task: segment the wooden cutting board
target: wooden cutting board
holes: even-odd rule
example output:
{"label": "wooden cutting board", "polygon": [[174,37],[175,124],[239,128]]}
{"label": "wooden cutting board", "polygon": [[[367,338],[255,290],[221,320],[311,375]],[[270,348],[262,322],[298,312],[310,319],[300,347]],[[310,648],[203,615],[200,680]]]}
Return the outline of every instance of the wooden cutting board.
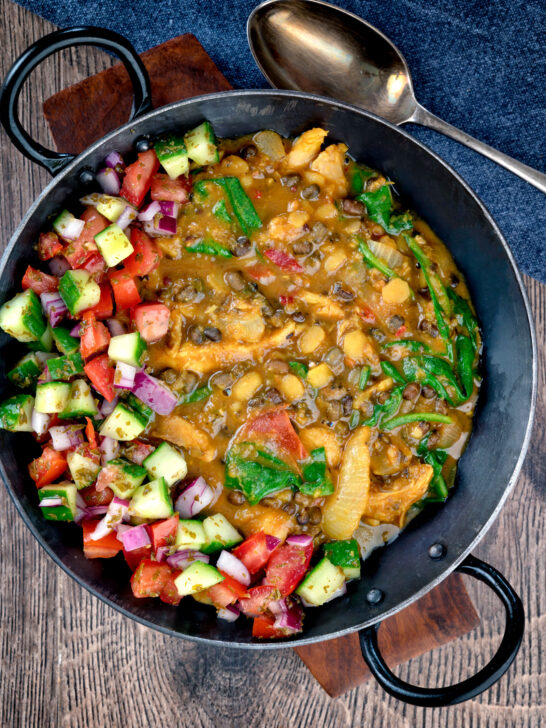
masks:
{"label": "wooden cutting board", "polygon": [[[119,64],[58,93],[44,101],[44,112],[58,151],[80,153],[92,143],[128,121],[133,89],[123,65]],[[460,575],[454,574],[417,602],[385,621],[379,632],[379,644],[388,663],[394,666],[442,645],[468,632],[479,624],[479,618],[467,593]],[[217,91],[229,90],[231,86],[193,35],[185,34],[147,51],[141,55],[151,79],[153,104],[155,108],[186,98]],[[357,633],[345,637],[294,649],[329,695],[338,696],[368,680],[371,675],[361,656]]]}

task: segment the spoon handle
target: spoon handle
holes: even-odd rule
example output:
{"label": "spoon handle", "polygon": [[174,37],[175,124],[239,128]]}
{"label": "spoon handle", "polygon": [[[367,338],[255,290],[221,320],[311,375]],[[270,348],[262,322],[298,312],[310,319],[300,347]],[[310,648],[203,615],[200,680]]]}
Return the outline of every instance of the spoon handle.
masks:
{"label": "spoon handle", "polygon": [[411,121],[438,131],[450,137],[485,156],[517,175],[546,194],[546,174],[534,169],[478,140],[439,118],[423,107],[419,105]]}

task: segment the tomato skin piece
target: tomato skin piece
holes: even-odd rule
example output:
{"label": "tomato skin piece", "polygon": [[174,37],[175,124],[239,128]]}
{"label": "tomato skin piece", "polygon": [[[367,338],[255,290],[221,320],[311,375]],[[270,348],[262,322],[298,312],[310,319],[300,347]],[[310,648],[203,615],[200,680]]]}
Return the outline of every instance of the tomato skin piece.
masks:
{"label": "tomato skin piece", "polygon": [[59,280],[56,276],[49,275],[39,270],[35,269],[29,265],[26,270],[22,280],[22,290],[31,289],[38,295],[47,292],[53,292],[58,290]]}
{"label": "tomato skin piece", "polygon": [[53,448],[46,446],[43,451],[42,455],[32,461],[28,466],[30,476],[36,483],[37,489],[52,483],[60,477],[65,471],[67,467],[67,462],[65,456],[61,453],[54,450]]}
{"label": "tomato skin piece", "polygon": [[147,275],[157,267],[162,257],[162,252],[147,234],[138,228],[132,228],[131,231],[130,241],[134,249],[133,253],[124,260],[125,269],[133,276],[140,276]]}
{"label": "tomato skin piece", "polygon": [[175,515],[167,519],[156,522],[148,526],[148,530],[152,544],[153,550],[156,553],[158,548],[166,546],[174,546],[179,519],[179,515],[177,512]]}
{"label": "tomato skin piece", "polygon": [[84,555],[89,559],[96,558],[111,558],[117,555],[122,549],[122,544],[117,538],[115,532],[111,532],[102,538],[94,541],[90,538],[101,519],[94,520],[87,520],[82,522]]}
{"label": "tomato skin piece", "polygon": [[110,340],[110,334],[105,325],[97,321],[93,312],[89,310],[84,312],[80,330],[81,335],[80,342],[80,352],[85,361],[96,354],[104,352],[108,347]]}
{"label": "tomato skin piece", "polygon": [[313,546],[312,542],[309,546],[303,547],[290,544],[285,544],[279,547],[272,555],[266,568],[266,574],[264,582],[278,589],[282,597],[287,596],[293,592],[305,575],[308,569],[313,552]]}
{"label": "tomato skin piece", "polygon": [[150,559],[143,559],[138,566],[131,578],[131,585],[134,596],[138,598],[154,597],[158,597],[167,583],[171,575],[171,569],[166,563],[159,563]]}
{"label": "tomato skin piece", "polygon": [[150,188],[153,175],[159,170],[160,164],[158,159],[154,150],[152,149],[139,153],[136,161],[125,169],[125,175],[121,189],[120,195],[132,205],[138,208],[140,207],[146,194]]}
{"label": "tomato skin piece", "polygon": [[93,253],[80,268],[90,273],[95,281],[100,282],[106,273],[107,265],[100,253]]}
{"label": "tomato skin piece", "polygon": [[265,250],[265,256],[281,269],[282,271],[301,273],[303,269],[296,259],[281,250],[274,248]]}
{"label": "tomato skin piece", "polygon": [[89,312],[93,313],[97,320],[104,320],[113,316],[113,301],[112,290],[109,281],[105,281],[99,284],[101,292],[99,302],[93,307],[85,310],[82,314],[82,316]]}
{"label": "tomato skin piece", "polygon": [[146,558],[147,560],[151,554],[151,547],[148,543],[148,545],[129,551],[123,550],[124,557],[131,571],[134,572],[137,568],[142,560]]}
{"label": "tomato skin piece", "polygon": [[230,552],[235,556],[245,565],[251,575],[255,575],[263,568],[264,568],[272,553],[267,544],[267,535],[263,532],[259,532],[252,535],[235,548]]}
{"label": "tomato skin piece", "polygon": [[137,306],[131,311],[131,316],[142,338],[148,343],[153,343],[158,341],[166,335],[169,326],[170,310],[164,303],[145,303]]}
{"label": "tomato skin piece", "polygon": [[107,505],[114,499],[114,493],[110,488],[106,487],[100,491],[97,489],[95,484],[94,484],[79,491],[87,506]]}
{"label": "tomato skin piece", "polygon": [[262,263],[257,263],[253,265],[245,268],[245,273],[249,275],[252,279],[257,281],[265,285],[272,283],[275,278],[274,272],[266,265]]}
{"label": "tomato skin piece", "polygon": [[127,270],[123,269],[121,270],[114,270],[109,273],[109,277],[113,292],[117,311],[133,308],[141,302],[141,298],[133,276]]}
{"label": "tomato skin piece", "polygon": [[247,597],[240,600],[239,606],[246,616],[255,617],[261,616],[267,610],[270,603],[280,598],[280,594],[278,589],[271,585],[262,585],[248,588]]}
{"label": "tomato skin piece", "polygon": [[260,439],[266,445],[276,448],[279,458],[288,455],[295,461],[307,459],[309,456],[301,440],[294,429],[287,413],[284,408],[273,408],[258,415],[253,419],[244,424],[237,436],[237,442]]}
{"label": "tomato skin piece", "polygon": [[206,590],[206,594],[217,608],[224,608],[235,603],[236,601],[247,598],[248,594],[246,588],[239,582],[224,572],[220,570],[220,573],[224,576],[224,580]]}
{"label": "tomato skin piece", "polygon": [[74,241],[66,245],[63,254],[72,268],[82,268],[94,256],[100,253],[93,237],[110,225],[110,222],[93,207],[87,207],[80,217],[80,219],[85,221],[85,225],[79,237]]}
{"label": "tomato skin piece", "polygon": [[85,434],[91,448],[96,449],[98,448],[98,444],[96,435],[93,423],[90,417],[85,417],[86,421]]}
{"label": "tomato skin piece", "polygon": [[57,234],[52,231],[50,232],[40,234],[37,249],[39,260],[47,261],[63,253],[64,247],[57,235]]}
{"label": "tomato skin piece", "polygon": [[275,619],[267,615],[262,615],[262,616],[254,618],[252,629],[252,637],[263,639],[280,638],[287,636],[282,631],[274,628]]}
{"label": "tomato skin piece", "polygon": [[107,354],[102,354],[93,359],[84,366],[84,370],[94,388],[106,399],[110,402],[115,398],[116,394],[114,387],[114,376],[115,372],[114,368],[110,366]]}
{"label": "tomato skin piece", "polygon": [[186,177],[181,176],[173,180],[166,174],[158,173],[152,178],[151,187],[151,199],[155,201],[171,201],[183,204],[189,201],[189,194],[191,187],[191,183]]}
{"label": "tomato skin piece", "polygon": [[143,460],[155,450],[154,446],[137,439],[130,442],[125,449],[124,456],[129,460],[138,465],[142,465]]}
{"label": "tomato skin piece", "polygon": [[183,598],[178,592],[175,582],[176,578],[182,573],[182,570],[173,570],[170,576],[162,590],[159,596],[160,600],[170,605],[177,606]]}

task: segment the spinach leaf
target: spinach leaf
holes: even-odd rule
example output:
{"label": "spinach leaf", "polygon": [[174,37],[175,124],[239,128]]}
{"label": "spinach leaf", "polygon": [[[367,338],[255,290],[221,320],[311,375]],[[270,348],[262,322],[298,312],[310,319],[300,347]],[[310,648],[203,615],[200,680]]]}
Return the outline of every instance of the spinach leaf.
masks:
{"label": "spinach leaf", "polygon": [[409,230],[413,228],[413,223],[408,213],[397,215],[392,215],[392,209],[393,203],[390,185],[384,185],[371,192],[364,192],[356,197],[359,201],[365,204],[369,218],[383,227],[388,234],[393,235],[397,235],[405,230]]}
{"label": "spinach leaf", "polygon": [[325,448],[321,447],[310,452],[310,460],[302,465],[303,483],[298,484],[299,489],[302,493],[316,497],[328,495],[334,493],[334,487],[329,475],[327,467]]}
{"label": "spinach leaf", "polygon": [[350,194],[353,196],[357,196],[364,192],[365,183],[369,179],[377,176],[377,172],[370,168],[355,163],[351,163],[347,171],[349,180]]}
{"label": "spinach leaf", "polygon": [[224,246],[210,239],[205,239],[190,246],[186,246],[186,250],[191,253],[198,253],[228,258],[232,257],[232,253]]}
{"label": "spinach leaf", "polygon": [[179,400],[178,404],[185,404],[194,403],[200,401],[209,397],[212,392],[209,386],[205,386],[196,389],[191,393],[182,395]]}
{"label": "spinach leaf", "polygon": [[307,378],[308,370],[308,366],[303,363],[296,361],[290,361],[289,364],[290,367],[296,375],[305,380]]}
{"label": "spinach leaf", "polygon": [[445,501],[448,494],[448,488],[442,473],[442,469],[447,457],[447,452],[442,450],[428,450],[428,442],[429,434],[422,440],[417,449],[417,453],[424,462],[432,466],[434,473],[429,488],[435,493],[435,497],[424,499],[431,502],[440,501]]}
{"label": "spinach leaf", "polygon": [[232,224],[232,218],[227,209],[226,204],[224,200],[220,200],[213,206],[212,211],[215,216],[219,219],[228,224]]}
{"label": "spinach leaf", "polygon": [[470,307],[468,301],[458,295],[452,288],[447,288],[447,294],[453,303],[453,310],[459,324],[464,325],[471,337],[474,348],[477,348],[478,344],[477,335],[479,331],[479,324]]}
{"label": "spinach leaf", "polygon": [[285,489],[297,487],[301,479],[290,469],[288,465],[265,448],[258,448],[254,443],[238,443],[228,451],[226,461],[225,486],[232,489],[241,490],[250,504],[254,505],[267,496]]}

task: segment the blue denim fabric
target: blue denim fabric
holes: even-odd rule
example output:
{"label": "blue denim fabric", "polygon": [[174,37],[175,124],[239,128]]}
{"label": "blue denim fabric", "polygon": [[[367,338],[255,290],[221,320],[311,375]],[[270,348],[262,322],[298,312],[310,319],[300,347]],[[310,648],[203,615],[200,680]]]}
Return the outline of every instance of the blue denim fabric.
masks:
{"label": "blue denim fabric", "polygon": [[[358,14],[382,30],[403,52],[412,71],[417,98],[430,111],[487,143],[537,169],[546,172],[546,3],[542,0],[351,0],[337,0],[338,4]],[[234,87],[258,88],[268,86],[254,63],[246,40],[245,21],[258,0],[160,0],[62,0],[24,0],[21,5],[62,27],[79,24],[90,24],[104,26],[121,32],[141,51],[184,32],[193,32]],[[480,196],[493,215],[508,241],[522,270],[546,283],[546,196],[518,178],[477,154],[433,131],[410,125],[406,129],[451,164]]]}

